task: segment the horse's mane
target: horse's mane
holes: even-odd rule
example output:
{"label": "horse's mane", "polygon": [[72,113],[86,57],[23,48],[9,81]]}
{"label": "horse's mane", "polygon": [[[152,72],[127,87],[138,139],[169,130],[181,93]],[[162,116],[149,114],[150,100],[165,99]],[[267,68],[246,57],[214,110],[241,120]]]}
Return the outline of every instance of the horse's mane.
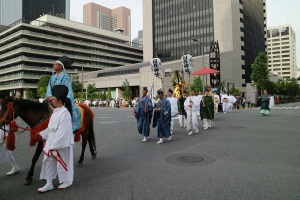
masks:
{"label": "horse's mane", "polygon": [[14,105],[19,109],[26,112],[30,110],[39,111],[48,111],[46,112],[50,111],[48,109],[48,104],[44,103],[41,103],[30,100],[19,98],[14,100]]}

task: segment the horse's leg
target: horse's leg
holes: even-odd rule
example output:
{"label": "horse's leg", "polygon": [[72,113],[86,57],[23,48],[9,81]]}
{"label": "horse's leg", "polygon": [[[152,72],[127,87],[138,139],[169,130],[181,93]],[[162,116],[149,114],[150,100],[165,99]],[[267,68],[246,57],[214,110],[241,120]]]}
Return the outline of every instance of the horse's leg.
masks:
{"label": "horse's leg", "polygon": [[39,141],[37,145],[37,147],[34,155],[32,159],[32,163],[30,169],[26,178],[25,179],[24,185],[29,185],[31,184],[33,180],[32,178],[34,174],[34,170],[36,162],[38,161],[39,157],[42,152],[43,148],[43,141]]}
{"label": "horse's leg", "polygon": [[85,150],[87,142],[87,132],[86,130],[80,134],[82,134],[82,150],[81,155],[79,161],[78,161],[76,166],[79,167],[83,165],[84,157]]}
{"label": "horse's leg", "polygon": [[89,128],[88,135],[88,141],[91,154],[93,159],[95,159],[97,155],[96,146],[95,137],[93,127],[93,123],[92,123]]}

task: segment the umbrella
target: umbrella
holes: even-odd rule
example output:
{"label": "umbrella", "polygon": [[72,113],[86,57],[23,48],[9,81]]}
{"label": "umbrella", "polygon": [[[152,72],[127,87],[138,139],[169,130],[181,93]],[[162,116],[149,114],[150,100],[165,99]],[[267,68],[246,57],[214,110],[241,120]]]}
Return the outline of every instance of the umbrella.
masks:
{"label": "umbrella", "polygon": [[[199,75],[205,75],[209,74],[220,73],[220,71],[218,70],[213,69],[209,68],[207,68],[204,66],[205,67],[191,74],[192,75],[194,76]],[[204,79],[202,80],[203,82],[203,91],[204,89]],[[207,83],[207,76],[206,78],[206,85]]]}
{"label": "umbrella", "polygon": [[202,75],[211,74],[218,73],[221,71],[213,69],[204,67],[204,68],[201,69],[191,74],[191,75],[195,75],[193,76],[198,75]]}

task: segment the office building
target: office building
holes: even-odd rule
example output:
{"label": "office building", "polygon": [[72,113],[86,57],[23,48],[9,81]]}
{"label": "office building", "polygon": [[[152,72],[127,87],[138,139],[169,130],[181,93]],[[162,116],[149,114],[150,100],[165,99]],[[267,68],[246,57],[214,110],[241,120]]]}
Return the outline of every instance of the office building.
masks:
{"label": "office building", "polygon": [[138,31],[138,36],[135,37],[132,41],[133,45],[137,44],[142,45],[143,45],[143,30],[139,30],[141,31]]}
{"label": "office building", "polygon": [[273,27],[269,27],[267,31],[268,43],[268,66],[270,71],[276,73],[280,77],[286,79],[297,78],[297,72],[296,49],[296,35],[291,25],[290,24],[278,26]]}
{"label": "office building", "polygon": [[70,19],[70,0],[0,0],[0,25],[8,26],[17,21],[21,19],[30,21],[36,19],[44,14],[48,14],[56,16],[67,19]]}
{"label": "office building", "polygon": [[90,2],[92,3],[85,4],[83,7],[83,23],[88,25],[113,31],[118,31],[124,34],[129,36],[130,42],[131,40],[131,10],[125,7],[119,7],[114,9],[110,9],[100,5]]}
{"label": "office building", "polygon": [[[221,76],[220,81],[225,80],[226,82],[233,83],[239,88],[246,87],[246,83],[250,83],[251,65],[258,53],[266,51],[266,7],[265,0],[179,0],[175,1],[161,0],[143,0],[143,13],[144,35],[143,39],[144,57],[144,61],[148,63],[155,53],[160,57],[163,62],[179,60],[184,53],[188,51],[194,58],[195,70],[202,68],[202,46],[204,50],[205,65],[209,68],[209,54],[211,45],[213,41],[218,41],[220,52],[220,66]],[[181,68],[179,61],[175,66],[165,66],[172,68]],[[200,42],[194,42],[193,38],[197,39]]]}
{"label": "office building", "polygon": [[129,36],[111,31],[94,27],[71,21],[50,15],[45,15],[28,23],[24,23],[22,19],[14,23],[15,25],[7,30],[0,32],[0,90],[14,90],[17,96],[24,96],[24,88],[36,89],[39,78],[44,74],[52,74],[53,63],[61,56],[65,55],[70,57],[75,63],[70,67],[66,67],[66,72],[71,75],[80,73],[106,69],[142,62],[142,47],[133,47],[129,41]]}

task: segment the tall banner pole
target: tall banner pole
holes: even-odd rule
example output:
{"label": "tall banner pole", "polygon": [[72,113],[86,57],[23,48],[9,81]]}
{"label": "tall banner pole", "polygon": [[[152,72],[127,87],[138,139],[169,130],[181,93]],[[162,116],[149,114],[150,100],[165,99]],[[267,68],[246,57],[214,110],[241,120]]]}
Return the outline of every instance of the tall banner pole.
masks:
{"label": "tall banner pole", "polygon": [[[189,93],[191,89],[190,79],[190,75],[193,68],[193,61],[192,56],[187,53],[183,55],[181,59],[182,63],[183,69],[189,76]],[[192,103],[190,102],[190,131],[189,135],[193,134],[192,133],[192,123],[193,125],[192,118]],[[192,100],[191,95],[190,93],[190,101]]]}

